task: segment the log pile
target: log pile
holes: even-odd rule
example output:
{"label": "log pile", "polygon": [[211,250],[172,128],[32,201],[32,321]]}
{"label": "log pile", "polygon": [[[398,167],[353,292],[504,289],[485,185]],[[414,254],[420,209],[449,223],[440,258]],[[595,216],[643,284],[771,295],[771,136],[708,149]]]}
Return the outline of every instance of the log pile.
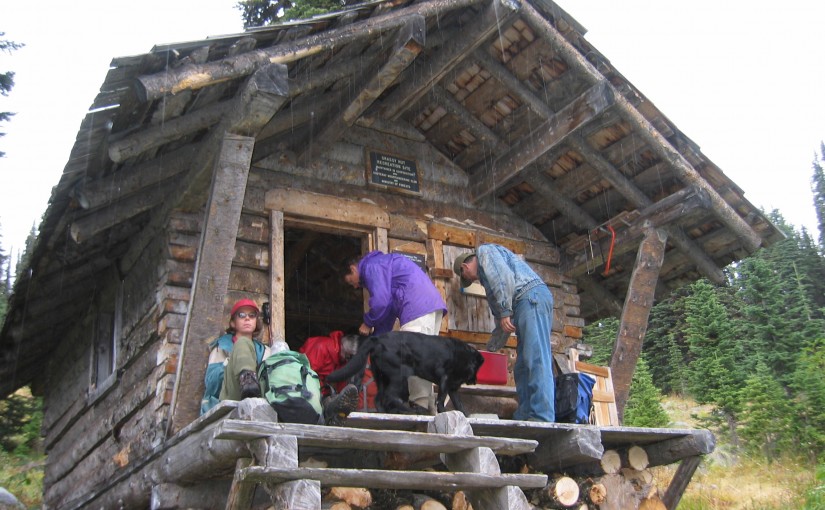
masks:
{"label": "log pile", "polygon": [[524,491],[529,500],[537,509],[548,510],[568,509],[583,510],[666,510],[661,493],[651,472],[648,468],[648,456],[643,447],[633,446],[625,450],[606,450],[594,473],[586,475],[571,475],[557,474],[549,476],[546,488]]}
{"label": "log pile", "polygon": [[[597,467],[590,474],[549,474],[547,486],[539,489],[525,490],[525,495],[534,509],[549,510],[567,509],[582,510],[667,510],[662,500],[662,494],[648,466],[648,456],[643,447],[633,446],[624,450],[606,450]],[[323,509],[328,510],[356,510],[365,508],[395,510],[472,510],[472,506],[461,491],[451,493],[421,492],[417,491],[334,487],[325,491]],[[529,465],[521,465],[519,472],[526,473],[530,471]]]}

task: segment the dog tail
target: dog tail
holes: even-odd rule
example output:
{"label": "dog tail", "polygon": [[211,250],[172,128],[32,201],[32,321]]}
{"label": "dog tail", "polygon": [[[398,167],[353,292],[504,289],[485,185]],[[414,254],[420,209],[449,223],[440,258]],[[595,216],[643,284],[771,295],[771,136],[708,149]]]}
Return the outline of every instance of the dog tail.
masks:
{"label": "dog tail", "polygon": [[332,382],[337,382],[345,380],[364,370],[367,364],[368,359],[377,341],[377,337],[371,336],[361,341],[355,355],[348,361],[346,365],[331,373],[327,377],[327,381]]}

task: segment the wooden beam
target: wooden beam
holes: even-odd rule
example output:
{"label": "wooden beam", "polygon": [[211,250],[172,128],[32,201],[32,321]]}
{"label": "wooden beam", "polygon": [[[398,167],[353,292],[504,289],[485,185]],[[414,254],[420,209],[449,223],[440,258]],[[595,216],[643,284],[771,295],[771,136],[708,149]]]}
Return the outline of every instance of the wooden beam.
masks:
{"label": "wooden beam", "polygon": [[316,54],[334,49],[355,41],[372,38],[405,25],[407,17],[411,15],[432,16],[443,16],[453,11],[482,2],[482,0],[431,0],[335,29],[304,37],[294,42],[280,44],[235,56],[200,65],[185,65],[175,69],[166,69],[158,73],[139,77],[136,86],[139,97],[143,100],[156,100],[167,94],[174,94],[184,90],[196,90],[217,83],[242,77],[250,74],[263,65],[270,63],[286,64]]}
{"label": "wooden beam", "polygon": [[701,248],[682,231],[675,227],[668,227],[667,224],[675,221],[690,211],[699,208],[709,208],[709,195],[703,187],[689,186],[655,204],[632,182],[628,179],[605,158],[596,151],[579,140],[570,140],[569,145],[587,159],[590,165],[633,205],[642,210],[645,218],[650,218],[652,225],[665,227],[673,244],[693,261],[701,273],[719,285],[725,281],[724,274]]}
{"label": "wooden beam", "polygon": [[297,157],[298,163],[307,166],[313,154],[322,154],[344,135],[348,127],[352,126],[361,115],[398,77],[415,59],[423,49],[425,44],[426,21],[421,15],[411,15],[400,29],[391,53],[381,67],[370,76],[368,75],[361,80],[362,85],[355,86],[361,90],[340,112],[334,112],[328,116],[329,119],[313,143],[307,144],[305,150]]}
{"label": "wooden beam", "polygon": [[574,201],[559,191],[550,180],[538,174],[538,172],[531,172],[526,176],[526,182],[545,200],[549,201],[552,206],[565,216],[576,226],[582,229],[591,230],[598,226],[598,221],[590,215],[587,211],[583,209]]}
{"label": "wooden beam", "polygon": [[475,137],[489,145],[495,153],[500,153],[506,151],[509,147],[503,143],[499,136],[495,133],[457,101],[452,94],[439,85],[433,85],[432,89],[432,93],[436,102],[440,105],[450,114],[457,118],[460,124],[466,127]]}
{"label": "wooden beam", "polygon": [[676,510],[683,494],[693,475],[701,462],[702,457],[697,455],[683,459],[680,463],[662,499],[667,510]]}
{"label": "wooden beam", "polygon": [[644,446],[651,466],[667,465],[681,459],[699,455],[705,455],[714,451],[715,447],[715,437],[709,430],[694,430],[691,434],[680,437],[670,439],[649,445]]}
{"label": "wooden beam", "polygon": [[530,465],[540,470],[559,470],[572,465],[598,461],[604,452],[599,431],[595,428],[577,428],[553,436],[553,441],[541,441],[535,452],[529,455]]}
{"label": "wooden beam", "polygon": [[[742,242],[745,248],[752,253],[761,245],[761,237],[751,227],[718,193],[635,107],[610,85],[610,93],[620,115],[632,124],[657,156],[668,163],[686,184],[695,184],[707,191],[716,217],[732,230]],[[540,13],[530,3],[525,3],[522,8],[522,17],[536,31],[538,35],[546,40],[572,68],[583,74],[586,80],[591,83],[598,83],[604,80],[604,76]]]}
{"label": "wooden beam", "polygon": [[531,90],[527,87],[502,64],[488,53],[486,49],[479,48],[472,54],[472,58],[480,65],[486,69],[493,77],[499,81],[515,94],[520,101],[525,104],[537,114],[543,118],[547,119],[552,117],[556,114],[548,105]]}
{"label": "wooden beam", "polygon": [[154,208],[160,203],[164,202],[176,187],[167,183],[157,183],[139,193],[133,194],[109,206],[91,212],[75,220],[71,225],[69,230],[72,240],[79,244],[84,243],[94,236],[134,217],[141,213]]}
{"label": "wooden beam", "polygon": [[210,181],[210,175],[206,170],[215,156],[214,152],[222,143],[222,137],[227,133],[254,138],[288,100],[288,68],[282,64],[270,64],[261,67],[251,76],[233,101],[234,105],[230,111],[213,130],[205,144],[210,150],[204,151],[194,163],[185,181],[186,187],[178,191],[179,203],[182,207],[197,210],[203,205],[202,197],[206,194]]}
{"label": "wooden beam", "polygon": [[78,202],[83,209],[91,209],[117,201],[126,196],[144,190],[150,186],[166,180],[186,170],[196,155],[205,148],[200,144],[190,144],[182,148],[168,153],[162,154],[151,160],[132,166],[121,168],[112,175],[82,183],[75,191]]}
{"label": "wooden beam", "polygon": [[184,486],[173,483],[162,483],[151,487],[150,510],[161,510],[185,508],[214,508],[216,503],[224,500],[231,486],[224,481],[216,480],[211,480],[189,486]]}
{"label": "wooden beam", "polygon": [[415,67],[405,74],[401,84],[384,101],[379,115],[385,119],[395,120],[430,90],[432,85],[436,84],[468,55],[514,20],[515,16],[519,9],[519,4],[513,0],[493,0],[480,16],[462,30],[461,37],[449,40],[442,49],[427,62]]}
{"label": "wooden beam", "polygon": [[640,353],[646,330],[649,314],[654,302],[654,296],[660,268],[663,262],[667,234],[661,230],[650,227],[646,230],[644,239],[640,245],[624,304],[619,327],[619,331],[610,362],[617,409],[620,423],[623,419],[623,413],[628,398],[632,376]]}
{"label": "wooden beam", "polygon": [[470,190],[471,201],[476,202],[494,192],[497,186],[511,179],[545,153],[562,143],[572,134],[613,105],[612,96],[609,92],[609,84],[599,82],[577,98],[518,142],[506,153],[496,158],[492,164],[492,168],[483,172],[479,169],[470,173],[486,176],[471,183]]}
{"label": "wooden beam", "polygon": [[486,447],[500,455],[515,455],[532,452],[539,443],[534,440],[503,438],[471,435],[449,435],[419,432],[366,430],[357,428],[281,423],[251,422],[244,420],[224,420],[218,427],[217,437],[221,439],[248,440],[280,435],[293,436],[297,438],[299,445],[332,448],[353,448],[365,450],[386,451],[453,453],[477,447]]}
{"label": "wooden beam", "polygon": [[236,238],[255,138],[232,135],[225,135],[220,150],[220,154],[215,167],[214,177],[196,265],[192,294],[181,344],[171,417],[171,430],[175,433],[198,416],[200,404],[198,397],[203,393],[203,382],[208,352],[203,344],[225,328],[225,298],[227,292]]}
{"label": "wooden beam", "polygon": [[622,311],[622,303],[612,293],[596,282],[594,278],[586,275],[582,275],[575,279],[577,286],[585,291],[586,295],[592,297],[595,302],[606,310],[610,316],[619,317]]}
{"label": "wooden beam", "polygon": [[342,224],[373,228],[378,227],[386,229],[390,227],[389,215],[380,207],[374,204],[297,190],[279,189],[273,189],[265,194],[265,209],[270,210],[276,210],[285,212],[293,216],[326,220]]}
{"label": "wooden beam", "polygon": [[188,135],[207,128],[219,122],[222,118],[234,105],[234,101],[228,100],[201,109],[173,119],[167,120],[158,125],[152,126],[110,143],[108,153],[111,160],[118,163],[147,151]]}
{"label": "wooden beam", "polygon": [[270,269],[270,292],[271,322],[269,326],[270,343],[275,341],[282,342],[286,340],[285,329],[286,318],[285,313],[286,285],[287,273],[285,273],[285,248],[284,215],[283,211],[272,209],[270,213],[270,256],[271,260]]}

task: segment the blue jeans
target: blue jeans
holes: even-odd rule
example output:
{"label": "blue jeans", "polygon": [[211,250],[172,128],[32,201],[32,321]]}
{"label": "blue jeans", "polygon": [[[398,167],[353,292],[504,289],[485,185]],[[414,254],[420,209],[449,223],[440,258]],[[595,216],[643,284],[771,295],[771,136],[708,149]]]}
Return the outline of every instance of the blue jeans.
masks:
{"label": "blue jeans", "polygon": [[530,290],[514,303],[514,313],[512,319],[516,327],[517,343],[517,357],[514,369],[514,377],[519,404],[513,418],[517,420],[528,420],[548,422],[555,422],[555,392],[552,361],[551,334],[553,315],[553,297],[546,285],[540,285]]}

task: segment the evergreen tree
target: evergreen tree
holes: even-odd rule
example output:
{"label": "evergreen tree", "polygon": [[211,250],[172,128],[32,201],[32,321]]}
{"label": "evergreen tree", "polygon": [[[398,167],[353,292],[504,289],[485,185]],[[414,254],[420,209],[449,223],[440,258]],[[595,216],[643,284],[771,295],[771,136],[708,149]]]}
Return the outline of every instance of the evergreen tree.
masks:
{"label": "evergreen tree", "polygon": [[825,455],[825,376],[825,337],[821,337],[812,341],[803,349],[797,362],[797,366],[792,385],[796,394],[794,418],[795,437],[797,438],[799,450],[809,456],[812,461],[821,461]]}
{"label": "evergreen tree", "polygon": [[18,279],[24,269],[28,268],[38,235],[36,227],[33,223],[25,242],[25,248],[23,254],[18,259],[16,265],[15,274]]}
{"label": "evergreen tree", "polygon": [[303,19],[317,15],[340,10],[346,6],[360,3],[359,0],[241,0],[235,5],[241,12],[245,28],[268,25],[281,21]]}
{"label": "evergreen tree", "polygon": [[813,251],[804,252],[805,238],[793,230],[775,211],[771,219],[788,233],[788,238],[758,252],[742,262],[737,268],[734,283],[741,301],[741,337],[748,356],[747,367],[755,367],[757,359],[763,361],[779,381],[787,385],[795,369],[795,364],[801,347],[821,334],[825,326],[821,310],[812,299],[816,293],[825,291],[822,282],[811,281],[820,269],[824,271],[822,258]]}
{"label": "evergreen tree", "polygon": [[813,193],[813,200],[818,222],[819,236],[819,248],[821,253],[825,256],[825,171],[822,166],[821,162],[825,162],[825,143],[821,143],[819,161],[815,157],[813,163],[812,189]]}
{"label": "evergreen tree", "polygon": [[689,362],[689,352],[684,333],[686,325],[685,320],[685,298],[689,291],[689,287],[684,287],[674,292],[666,299],[659,302],[652,308],[643,347],[644,355],[649,362],[649,367],[654,385],[664,393],[676,393],[684,396],[688,391],[688,381],[687,366]]}
{"label": "evergreen tree", "polygon": [[661,404],[662,395],[654,385],[648,365],[644,358],[640,358],[633,375],[628,399],[624,414],[624,425],[628,426],[662,428],[668,425],[669,419]]}
{"label": "evergreen tree", "polygon": [[782,453],[786,452],[792,441],[792,407],[785,391],[765,364],[758,361],[754,373],[746,380],[741,392],[742,409],[739,416],[741,427],[739,434],[743,441],[745,448],[752,453],[761,453],[770,461],[778,458]]}
{"label": "evergreen tree", "polygon": [[585,326],[583,333],[583,342],[591,346],[593,350],[593,354],[588,361],[593,364],[600,365],[608,365],[618,333],[619,319],[613,317],[609,317]]}
{"label": "evergreen tree", "polygon": [[734,326],[712,285],[705,280],[699,280],[691,286],[691,293],[686,299],[686,328],[685,333],[691,357],[689,386],[691,393],[698,402],[714,404],[721,419],[726,425],[731,435],[731,442],[737,447],[736,414],[740,405],[738,391],[744,378],[740,369],[741,353],[737,345]]}
{"label": "evergreen tree", "polygon": [[1,328],[7,311],[7,303],[11,292],[11,288],[9,278],[9,269],[10,263],[8,255],[5,254],[2,245],[2,235],[0,235],[0,326]]}
{"label": "evergreen tree", "polygon": [[[10,92],[14,85],[14,72],[8,71],[0,74],[0,95],[5,96]],[[0,51],[4,51],[10,53],[24,45],[15,42],[3,39],[0,39]],[[14,114],[10,112],[0,112],[0,122],[8,121]],[[6,32],[0,32],[0,38],[4,36]],[[0,157],[2,157],[6,154],[0,150]],[[0,132],[0,137],[2,137],[5,133]]]}

